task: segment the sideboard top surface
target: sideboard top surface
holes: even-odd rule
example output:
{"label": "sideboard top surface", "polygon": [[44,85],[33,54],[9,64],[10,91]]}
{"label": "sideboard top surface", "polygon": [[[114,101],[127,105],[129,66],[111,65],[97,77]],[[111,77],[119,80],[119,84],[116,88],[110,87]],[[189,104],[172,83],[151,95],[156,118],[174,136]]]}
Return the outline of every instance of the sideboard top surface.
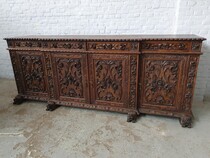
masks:
{"label": "sideboard top surface", "polygon": [[103,41],[107,40],[120,41],[133,41],[152,40],[206,40],[205,38],[192,34],[169,34],[165,35],[39,35],[41,36],[35,35],[23,36],[15,37],[3,38],[6,40],[80,40],[97,41]]}

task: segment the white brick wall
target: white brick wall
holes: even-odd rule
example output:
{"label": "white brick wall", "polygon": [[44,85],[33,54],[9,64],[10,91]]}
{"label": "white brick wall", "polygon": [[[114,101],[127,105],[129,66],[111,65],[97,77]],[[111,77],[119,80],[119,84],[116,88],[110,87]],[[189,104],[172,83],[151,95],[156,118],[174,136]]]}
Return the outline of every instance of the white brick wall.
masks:
{"label": "white brick wall", "polygon": [[[32,35],[71,34],[163,34],[186,33],[194,33],[210,39],[210,20],[209,16],[210,4],[210,0],[202,0],[198,1],[192,0],[113,0],[39,0],[0,0],[1,5],[0,6],[0,39],[6,37],[21,35]],[[210,98],[210,76],[210,63],[208,62],[210,59],[210,42],[205,41],[203,50],[205,54],[201,57],[195,94],[195,99],[201,100],[205,97]],[[13,74],[8,52],[6,49],[6,41],[0,40],[0,77],[9,78],[13,78]]]}

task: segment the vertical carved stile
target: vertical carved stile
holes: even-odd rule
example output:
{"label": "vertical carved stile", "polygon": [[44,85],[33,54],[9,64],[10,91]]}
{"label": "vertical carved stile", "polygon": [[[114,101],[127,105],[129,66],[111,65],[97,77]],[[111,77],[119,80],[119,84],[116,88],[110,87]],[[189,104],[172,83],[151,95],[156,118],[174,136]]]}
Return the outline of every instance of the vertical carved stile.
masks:
{"label": "vertical carved stile", "polygon": [[46,73],[47,77],[48,85],[49,93],[48,91],[49,95],[50,100],[51,99],[55,97],[54,94],[54,88],[53,77],[52,66],[51,57],[49,53],[45,53],[46,72],[47,74]]}
{"label": "vertical carved stile", "polygon": [[13,68],[14,74],[16,81],[18,92],[20,94],[24,93],[23,92],[23,88],[22,87],[24,86],[21,85],[20,74],[19,75],[20,71],[17,70],[19,70],[18,67],[17,59],[16,54],[15,52],[10,52],[10,55]]}
{"label": "vertical carved stile", "polygon": [[195,83],[195,80],[197,72],[198,61],[199,57],[195,56],[191,56],[189,62],[189,67],[187,77],[186,88],[184,100],[183,110],[186,111],[190,112],[191,111],[191,107],[193,96],[194,87]]}
{"label": "vertical carved stile", "polygon": [[130,99],[129,103],[130,101],[129,106],[133,108],[134,108],[136,103],[136,94],[137,80],[136,82],[137,78],[137,56],[130,56],[130,96],[129,101]]}

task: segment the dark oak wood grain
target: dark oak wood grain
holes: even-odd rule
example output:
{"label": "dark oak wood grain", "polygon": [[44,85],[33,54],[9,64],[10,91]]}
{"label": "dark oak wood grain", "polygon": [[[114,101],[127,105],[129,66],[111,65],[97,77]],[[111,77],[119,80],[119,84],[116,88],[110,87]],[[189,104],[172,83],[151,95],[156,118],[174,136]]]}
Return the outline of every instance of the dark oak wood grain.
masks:
{"label": "dark oak wood grain", "polygon": [[202,53],[201,51],[202,41],[206,39],[195,35],[116,35],[110,36],[106,35],[100,36],[90,36],[71,35],[69,36],[29,36],[6,38],[15,76],[18,91],[18,95],[14,98],[14,104],[20,104],[27,100],[34,100],[47,101],[47,111],[53,111],[61,105],[75,107],[119,112],[128,114],[127,122],[135,122],[139,114],[151,114],[175,117],[179,118],[182,127],[191,127],[193,118],[192,109],[192,101],[199,59],[199,57]]}

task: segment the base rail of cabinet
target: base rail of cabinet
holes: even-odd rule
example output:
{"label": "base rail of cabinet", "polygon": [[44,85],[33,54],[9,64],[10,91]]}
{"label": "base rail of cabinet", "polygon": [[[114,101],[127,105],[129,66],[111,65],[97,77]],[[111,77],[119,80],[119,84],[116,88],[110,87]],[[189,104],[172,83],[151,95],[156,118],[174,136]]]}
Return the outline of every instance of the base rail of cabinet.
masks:
{"label": "base rail of cabinet", "polygon": [[[51,101],[47,101],[46,111],[53,111],[60,107],[60,106],[64,106],[78,108],[88,109],[99,110],[105,111],[116,112],[127,114],[128,114],[127,118],[127,122],[131,122],[134,123],[136,122],[138,117],[140,114],[137,110],[133,109],[133,110],[125,108],[117,107],[106,106],[93,104],[80,103],[76,102],[69,102],[63,101],[49,100]],[[14,99],[13,105],[19,105],[26,101],[45,101],[46,103],[46,99],[44,99],[40,100],[36,97],[31,96],[31,97],[24,95],[17,95]]]}
{"label": "base rail of cabinet", "polygon": [[[126,113],[128,114],[127,118],[127,122],[130,122],[135,123],[140,115],[150,114],[155,115],[157,115],[166,116],[179,118],[179,121],[182,127],[186,127],[190,128],[192,127],[193,119],[193,113],[191,112],[177,112],[165,111],[149,109],[139,109],[139,111],[134,109],[133,110],[125,108],[117,107],[106,106],[93,104],[80,103],[76,102],[59,101],[55,100],[49,100],[51,101],[47,101],[46,111],[53,111],[59,107],[62,106],[66,106],[78,108],[99,110],[105,111],[118,112],[122,113]],[[40,100],[40,98],[33,96],[22,95],[18,94],[14,99],[13,105],[19,105],[26,101],[33,100],[33,101],[46,101],[46,98],[43,98]]]}
{"label": "base rail of cabinet", "polygon": [[157,115],[170,117],[174,117],[179,118],[179,121],[182,127],[186,127],[190,128],[192,127],[193,119],[194,117],[192,112],[176,112],[166,111],[146,109],[139,109],[139,110],[141,114],[141,115],[148,114]]}

